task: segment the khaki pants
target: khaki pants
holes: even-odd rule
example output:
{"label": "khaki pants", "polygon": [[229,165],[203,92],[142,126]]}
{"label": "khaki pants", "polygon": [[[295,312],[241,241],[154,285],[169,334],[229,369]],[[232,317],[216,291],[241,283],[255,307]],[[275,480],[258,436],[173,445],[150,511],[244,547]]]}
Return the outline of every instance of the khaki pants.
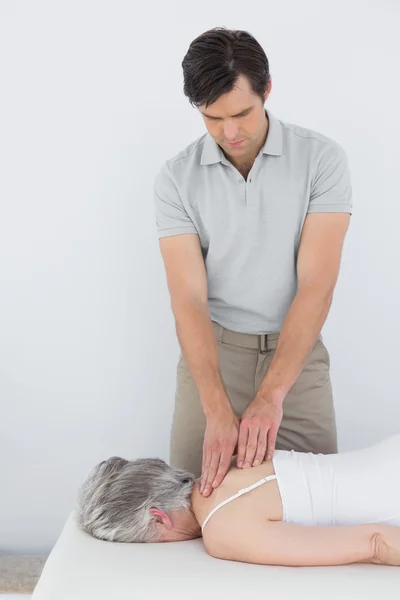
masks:
{"label": "khaki pants", "polygon": [[[302,372],[283,402],[283,418],[277,436],[276,449],[328,454],[337,452],[337,440],[335,415],[330,377],[329,355],[321,339],[318,339]],[[256,335],[233,332],[213,322],[218,346],[221,376],[233,409],[239,419],[254,397],[273,357],[280,334]],[[185,360],[181,354],[177,369],[177,386],[170,442],[170,464],[175,467],[182,468],[192,473],[199,478],[201,474],[202,452],[206,422],[198,392]]]}

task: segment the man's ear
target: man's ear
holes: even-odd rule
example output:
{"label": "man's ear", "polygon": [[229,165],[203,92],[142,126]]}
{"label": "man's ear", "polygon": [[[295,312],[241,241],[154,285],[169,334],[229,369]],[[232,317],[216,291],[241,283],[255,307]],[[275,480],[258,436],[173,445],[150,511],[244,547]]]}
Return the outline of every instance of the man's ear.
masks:
{"label": "man's ear", "polygon": [[271,91],[272,85],[272,79],[270,79],[267,85],[266,89],[264,93],[264,97],[265,101],[267,100],[269,95]]}

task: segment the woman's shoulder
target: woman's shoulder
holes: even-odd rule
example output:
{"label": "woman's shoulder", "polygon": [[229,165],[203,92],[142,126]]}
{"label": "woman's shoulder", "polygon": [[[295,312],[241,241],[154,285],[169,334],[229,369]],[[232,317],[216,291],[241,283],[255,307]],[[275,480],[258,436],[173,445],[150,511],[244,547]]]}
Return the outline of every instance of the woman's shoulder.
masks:
{"label": "woman's shoulder", "polygon": [[[213,490],[210,496],[206,497],[201,495],[198,481],[193,489],[192,498],[192,508],[199,523],[202,526],[205,520],[215,507],[235,495],[243,488],[248,487],[267,476],[273,474],[273,468],[271,464],[265,463],[259,466],[246,469],[240,469],[232,465],[230,469],[219,486]],[[204,531],[212,532],[212,521],[220,520],[220,518],[215,519],[214,514]],[[228,508],[231,503],[227,503],[224,507],[223,511],[226,516],[231,513],[232,507]],[[231,502],[236,503],[236,499]]]}

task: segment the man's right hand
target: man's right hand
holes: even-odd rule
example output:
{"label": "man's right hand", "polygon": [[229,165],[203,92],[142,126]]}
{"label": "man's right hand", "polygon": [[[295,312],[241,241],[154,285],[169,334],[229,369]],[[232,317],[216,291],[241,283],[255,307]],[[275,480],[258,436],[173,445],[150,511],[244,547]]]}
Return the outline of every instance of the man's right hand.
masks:
{"label": "man's right hand", "polygon": [[228,407],[217,411],[207,418],[207,422],[203,446],[203,453],[202,470],[200,490],[203,496],[209,496],[214,488],[218,487],[223,480],[229,469],[233,454],[237,446],[239,431],[239,420],[234,412],[232,408]]}

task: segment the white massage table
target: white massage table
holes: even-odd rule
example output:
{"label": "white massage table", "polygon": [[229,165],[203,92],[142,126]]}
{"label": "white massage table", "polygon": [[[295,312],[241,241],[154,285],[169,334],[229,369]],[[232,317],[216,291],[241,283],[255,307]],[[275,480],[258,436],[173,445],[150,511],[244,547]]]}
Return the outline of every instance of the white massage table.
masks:
{"label": "white massage table", "polygon": [[400,600],[400,568],[370,565],[352,565],[336,567],[315,567],[311,568],[275,567],[218,560],[207,554],[200,539],[183,542],[158,544],[124,544],[99,541],[84,533],[76,526],[72,513],[47,561],[33,596],[33,600],[108,600],[159,599],[211,600],[256,600],[261,597],[270,600],[314,600]]}

